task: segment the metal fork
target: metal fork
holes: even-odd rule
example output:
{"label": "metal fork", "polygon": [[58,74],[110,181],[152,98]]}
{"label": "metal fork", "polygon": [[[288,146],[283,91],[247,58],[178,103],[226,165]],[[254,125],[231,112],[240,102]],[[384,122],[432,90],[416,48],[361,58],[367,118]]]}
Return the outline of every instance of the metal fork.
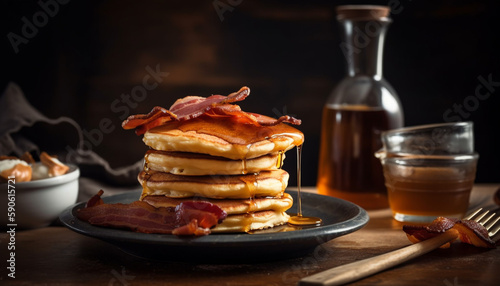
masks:
{"label": "metal fork", "polygon": [[[355,281],[385,270],[422,255],[438,248],[444,244],[457,239],[457,232],[448,230],[442,234],[432,238],[400,249],[384,254],[363,260],[329,269],[304,278],[299,281],[298,285],[302,286],[311,285],[339,285]],[[497,215],[488,211],[482,211],[482,207],[463,219],[465,220],[473,220],[478,222],[484,226],[489,232],[489,236],[494,240],[500,229],[500,224],[493,228],[500,220],[500,215],[493,219]]]}
{"label": "metal fork", "polygon": [[493,219],[496,215],[496,213],[491,213],[487,210],[480,213],[483,209],[479,208],[471,214],[465,218],[463,219],[468,220],[472,220],[472,219],[478,222],[485,227],[488,231],[488,233],[489,237],[496,241],[494,238],[496,234],[500,231],[500,223],[497,227],[493,228],[500,220],[500,216],[499,216],[494,219]]}

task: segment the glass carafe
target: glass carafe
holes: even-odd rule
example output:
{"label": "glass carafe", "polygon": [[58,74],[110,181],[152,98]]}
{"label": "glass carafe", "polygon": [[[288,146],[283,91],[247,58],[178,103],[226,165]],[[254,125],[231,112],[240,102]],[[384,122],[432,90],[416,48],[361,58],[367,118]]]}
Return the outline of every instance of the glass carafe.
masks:
{"label": "glass carafe", "polygon": [[350,5],[337,7],[337,19],[341,24],[343,33],[340,48],[347,61],[347,76],[338,84],[329,97],[324,107],[323,112],[318,175],[317,187],[320,194],[328,195],[348,200],[366,209],[388,208],[387,191],[385,187],[381,163],[373,154],[382,147],[380,135],[382,131],[403,127],[403,114],[401,104],[395,91],[382,75],[382,56],[385,33],[391,21],[389,17],[390,7],[380,6],[362,6]]}

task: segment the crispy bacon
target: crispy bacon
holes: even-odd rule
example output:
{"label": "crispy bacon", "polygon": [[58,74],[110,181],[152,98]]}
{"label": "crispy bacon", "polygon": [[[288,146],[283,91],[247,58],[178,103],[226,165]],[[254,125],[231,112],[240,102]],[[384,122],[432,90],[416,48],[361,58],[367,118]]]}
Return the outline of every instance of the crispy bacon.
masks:
{"label": "crispy bacon", "polygon": [[189,223],[185,225],[181,226],[177,228],[172,231],[172,234],[180,236],[191,235],[199,236],[203,235],[207,235],[210,234],[210,230],[206,228],[202,228],[198,227],[198,224],[196,220],[194,220]]}
{"label": "crispy bacon", "polygon": [[216,106],[225,104],[244,100],[250,93],[250,89],[247,87],[242,87],[239,91],[232,93],[227,96],[217,95],[213,95],[209,97],[205,98],[201,97],[195,97],[189,96],[182,99],[178,99],[170,108],[169,110],[174,113],[178,116],[180,120],[186,120],[198,117],[210,109]]}
{"label": "crispy bacon", "polygon": [[145,124],[141,125],[136,128],[135,132],[137,135],[141,135],[145,133],[147,131],[155,127],[160,126],[164,124],[173,120],[171,117],[167,116],[163,116],[151,121],[150,121]]}
{"label": "crispy bacon", "polygon": [[[439,217],[427,226],[412,226],[406,225],[402,227],[411,242],[415,243],[432,238],[451,229],[458,231],[460,241],[466,243],[479,247],[490,248],[495,248],[495,242],[489,237],[486,229],[480,224],[474,221],[468,220],[461,220]],[[448,247],[450,243],[446,243],[442,248]]]}
{"label": "crispy bacon", "polygon": [[101,190],[97,195],[91,198],[87,204],[89,206],[78,210],[77,217],[82,220],[88,222],[93,225],[116,228],[125,228],[133,231],[145,233],[155,233],[185,235],[204,235],[210,233],[210,228],[214,226],[228,215],[217,206],[207,202],[197,202],[194,204],[188,204],[182,203],[175,208],[170,207],[166,208],[162,207],[156,208],[143,201],[136,201],[129,204],[124,204],[120,203],[112,204],[100,203],[99,199],[103,192]]}
{"label": "crispy bacon", "polygon": [[[185,96],[187,97],[177,99],[170,107],[169,110],[175,112],[181,110],[187,106],[191,105],[195,105],[204,102],[207,98],[199,96]],[[213,99],[221,97],[222,100],[223,96],[219,95],[212,95]]]}
{"label": "crispy bacon", "polygon": [[[417,243],[421,241],[429,239],[438,235],[452,228],[455,224],[457,220],[443,217],[439,217],[429,224],[430,225],[425,226],[403,225],[403,231],[405,231],[409,240],[413,243]],[[448,243],[440,248],[446,248],[451,245]]]}
{"label": "crispy bacon", "polygon": [[484,226],[479,223],[475,221],[468,220],[458,221],[454,228],[458,230],[459,234],[459,239],[463,242],[479,247],[490,248],[496,248],[496,243],[489,237],[488,232]]}
{"label": "crispy bacon", "polygon": [[283,122],[290,123],[296,125],[301,125],[301,120],[295,118],[287,115],[281,117],[277,119],[259,114],[255,113],[246,112],[242,111],[238,105],[225,104],[218,106],[212,108],[204,114],[212,117],[221,116],[230,116],[236,118],[239,122],[247,124],[252,124],[262,126],[272,126],[277,125]]}
{"label": "crispy bacon", "polygon": [[99,205],[104,204],[104,203],[101,197],[103,195],[104,191],[101,189],[98,193],[90,198],[87,202],[85,207],[87,208]]}
{"label": "crispy bacon", "polygon": [[155,127],[165,123],[176,119],[177,115],[166,109],[158,106],[156,106],[147,114],[142,114],[132,115],[122,122],[122,127],[125,129],[132,129],[136,128],[136,134],[140,135],[144,133],[148,130]]}
{"label": "crispy bacon", "polygon": [[301,124],[301,120],[295,118],[287,115],[279,117],[280,118],[276,119],[258,114],[253,113],[253,114],[256,118],[258,123],[259,124],[263,126],[274,126],[284,122],[296,125],[300,125]]}
{"label": "crispy bacon", "polygon": [[155,107],[147,114],[130,115],[122,124],[123,129],[136,129],[136,134],[140,135],[153,128],[174,120],[179,121],[187,120],[195,118],[205,114],[209,116],[229,116],[242,123],[264,126],[272,126],[285,122],[297,125],[301,125],[301,121],[290,116],[282,116],[276,119],[253,113],[249,113],[242,111],[238,105],[228,104],[243,100],[251,93],[249,87],[243,87],[238,91],[227,96],[217,95],[213,95],[209,97],[189,96],[179,99],[171,106],[169,110],[158,106]]}
{"label": "crispy bacon", "polygon": [[[184,201],[186,202],[182,202],[183,209],[184,211],[189,210],[191,210],[188,212],[188,216],[191,211],[196,211],[194,210],[213,213],[217,219],[217,220],[214,224],[220,223],[227,217],[227,213],[218,206],[209,202],[205,201]],[[186,219],[185,214],[178,210],[177,209],[180,205],[176,206],[176,212],[177,210],[182,218],[186,221],[192,219]],[[204,226],[204,223],[200,221],[200,225]]]}
{"label": "crispy bacon", "polygon": [[190,96],[177,100],[170,108],[169,110],[158,106],[155,107],[147,114],[130,115],[126,120],[122,122],[122,127],[125,129],[132,129],[136,128],[136,134],[139,135],[143,134],[150,129],[173,120],[186,120],[198,117],[199,116],[213,107],[219,105],[244,100],[249,94],[251,90],[247,87],[242,87],[238,92],[234,92],[227,96],[217,95],[213,95],[207,98],[202,97]]}

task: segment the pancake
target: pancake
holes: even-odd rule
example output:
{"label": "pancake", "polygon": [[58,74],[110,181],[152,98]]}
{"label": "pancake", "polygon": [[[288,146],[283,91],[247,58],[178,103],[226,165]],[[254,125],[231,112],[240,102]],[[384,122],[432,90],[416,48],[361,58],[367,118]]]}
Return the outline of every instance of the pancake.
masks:
{"label": "pancake", "polygon": [[145,144],[156,150],[165,151],[173,151],[199,153],[207,154],[237,160],[254,158],[273,153],[284,152],[302,144],[304,140],[304,136],[302,132],[293,127],[283,123],[272,126],[259,126],[252,124],[243,124],[231,119],[231,117],[220,117],[215,118],[210,116],[203,115],[196,118],[184,121],[171,121],[147,131],[144,135],[143,140]]}
{"label": "pancake", "polygon": [[224,219],[222,223],[218,224],[210,230],[213,233],[246,232],[265,229],[285,224],[288,223],[289,215],[284,212],[268,211],[262,211],[258,212],[245,214],[233,215],[229,215]]}
{"label": "pancake", "polygon": [[240,214],[244,214],[252,212],[257,212],[267,210],[271,210],[279,212],[284,212],[293,206],[293,199],[288,193],[284,193],[283,197],[276,198],[266,197],[258,197],[251,199],[210,199],[199,197],[180,199],[170,198],[163,196],[145,196],[142,200],[157,208],[162,207],[174,207],[185,201],[207,201],[218,206],[229,215]]}
{"label": "pancake", "polygon": [[263,197],[267,196],[274,197],[281,197],[288,183],[289,174],[286,171],[279,169],[271,171],[263,171],[257,174],[237,175],[186,176],[178,175],[162,172],[150,171],[147,173],[143,171],[139,173],[138,179],[143,187],[141,199],[147,195],[162,195],[173,198],[183,198],[197,196],[220,199],[247,199],[253,197]]}
{"label": "pancake", "polygon": [[197,175],[235,175],[253,173],[257,173],[263,170],[275,170],[281,167],[284,158],[284,154],[280,153],[269,154],[252,159],[234,160],[222,157],[218,157],[197,153],[177,152],[148,150],[145,156],[145,161],[149,170],[172,173],[178,175]]}

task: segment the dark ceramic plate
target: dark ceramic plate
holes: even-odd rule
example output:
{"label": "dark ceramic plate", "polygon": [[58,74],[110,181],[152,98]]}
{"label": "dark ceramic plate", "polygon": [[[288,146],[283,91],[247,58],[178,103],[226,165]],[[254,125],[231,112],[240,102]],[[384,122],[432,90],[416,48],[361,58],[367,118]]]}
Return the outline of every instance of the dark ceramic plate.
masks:
{"label": "dark ceramic plate", "polygon": [[[323,221],[322,226],[291,231],[273,232],[264,231],[253,234],[212,234],[200,237],[178,237],[173,235],[136,233],[130,231],[93,226],[86,222],[80,220],[75,216],[77,209],[83,208],[86,203],[80,203],[66,209],[60,216],[61,222],[73,231],[108,242],[129,254],[147,259],[157,260],[201,262],[245,262],[281,259],[301,256],[315,250],[318,246],[335,238],[355,231],[361,228],[368,222],[369,218],[365,210],[354,204],[337,198],[308,193],[302,193],[302,207],[304,216],[311,216],[320,217]],[[140,191],[136,191],[103,198],[106,203],[129,203],[135,201],[140,195]],[[293,196],[295,203],[297,199],[297,191],[286,191]]]}

